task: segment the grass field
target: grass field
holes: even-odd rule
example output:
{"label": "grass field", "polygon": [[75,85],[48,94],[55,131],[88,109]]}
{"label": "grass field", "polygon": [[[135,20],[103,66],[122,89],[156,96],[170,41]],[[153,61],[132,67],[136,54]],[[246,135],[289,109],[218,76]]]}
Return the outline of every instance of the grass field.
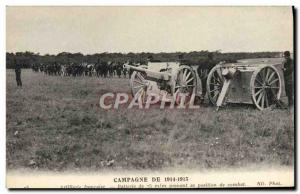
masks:
{"label": "grass field", "polygon": [[7,110],[6,121],[6,145],[7,169],[14,169],[20,168],[59,171],[72,170],[129,169],[160,169],[174,167],[179,168],[212,168],[245,167],[251,165],[276,165],[290,166],[294,165],[294,124],[293,115],[286,110],[275,110],[259,111],[252,107],[237,106],[224,108],[217,112],[214,107],[205,106],[195,110],[173,110],[152,108],[148,110],[129,110],[124,108],[116,110],[103,110],[98,105],[99,97],[106,92],[129,92],[129,80],[116,78],[104,79],[93,77],[70,77],[46,76],[41,73],[34,73],[30,70],[22,70],[23,89],[18,89],[16,85],[14,71],[7,69],[6,76],[7,83],[6,106]]}

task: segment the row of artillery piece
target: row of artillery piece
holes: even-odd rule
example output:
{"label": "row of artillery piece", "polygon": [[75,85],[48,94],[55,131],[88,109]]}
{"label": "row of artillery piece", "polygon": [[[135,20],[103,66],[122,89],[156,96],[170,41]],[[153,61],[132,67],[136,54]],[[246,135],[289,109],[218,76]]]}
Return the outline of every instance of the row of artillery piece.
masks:
{"label": "row of artillery piece", "polygon": [[[197,71],[197,66],[192,66],[182,65],[178,62],[157,62],[153,63],[149,62],[148,65],[134,66],[126,64],[123,67],[132,72],[130,79],[130,84],[132,95],[145,100],[148,94],[153,93],[161,95],[161,93],[168,97],[160,100],[180,102],[180,92],[185,94],[185,103],[189,103],[189,99],[193,96],[202,98],[203,88],[206,87],[207,98],[211,104],[218,108],[230,104],[234,103],[243,104],[253,104],[258,110],[263,110],[278,104],[281,97],[285,97],[284,82],[282,68],[282,64],[283,58],[261,58],[259,59],[250,59],[240,60],[236,63],[231,63],[221,62],[215,66],[208,72]],[[207,79],[206,85],[202,85],[201,79]]]}

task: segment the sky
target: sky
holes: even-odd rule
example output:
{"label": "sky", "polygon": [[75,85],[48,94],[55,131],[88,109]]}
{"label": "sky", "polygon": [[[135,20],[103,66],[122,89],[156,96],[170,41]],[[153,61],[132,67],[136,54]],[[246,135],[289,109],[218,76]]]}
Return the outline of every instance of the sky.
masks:
{"label": "sky", "polygon": [[220,50],[224,52],[248,52],[293,50],[293,16],[291,7],[70,7],[21,7],[7,6],[6,11],[6,52],[15,52],[30,51],[42,54],[56,54],[62,52],[80,52],[84,54],[90,54],[106,52],[119,52],[123,53],[134,52],[185,52],[207,50],[211,51]]}

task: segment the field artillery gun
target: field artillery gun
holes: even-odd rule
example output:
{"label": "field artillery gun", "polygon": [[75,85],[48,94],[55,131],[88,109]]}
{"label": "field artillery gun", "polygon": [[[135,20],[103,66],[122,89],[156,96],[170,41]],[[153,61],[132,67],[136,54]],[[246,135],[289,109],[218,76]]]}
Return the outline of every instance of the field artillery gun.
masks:
{"label": "field artillery gun", "polygon": [[254,104],[260,111],[278,103],[280,98],[283,94],[284,88],[282,68],[282,58],[268,58],[266,59],[254,59],[242,60],[237,63],[222,63],[217,65],[209,72],[207,80],[207,90],[209,101],[213,104],[217,106],[217,110],[221,106],[227,103],[235,103]]}
{"label": "field artillery gun", "polygon": [[[132,72],[130,79],[131,94],[135,97],[140,97],[144,103],[150,93],[158,94],[161,101],[170,102],[174,102],[179,105],[182,100],[184,105],[188,104],[193,97],[200,97],[202,93],[202,88],[201,81],[197,72],[196,68],[184,65],[180,65],[180,63],[176,62],[149,62],[147,66],[145,65],[136,66],[124,64],[124,68]],[[186,98],[182,99],[182,95],[181,95],[178,94],[184,94]]]}

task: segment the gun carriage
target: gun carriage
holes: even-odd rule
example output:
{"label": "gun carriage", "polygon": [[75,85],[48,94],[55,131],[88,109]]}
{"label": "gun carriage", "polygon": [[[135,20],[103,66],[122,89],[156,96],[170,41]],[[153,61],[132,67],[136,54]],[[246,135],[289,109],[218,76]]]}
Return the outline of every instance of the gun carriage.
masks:
{"label": "gun carriage", "polygon": [[[200,79],[195,67],[185,66],[187,65],[181,65],[177,62],[159,62],[151,63],[149,62],[147,66],[143,65],[140,66],[124,65],[124,69],[125,68],[132,72],[130,79],[130,83],[132,95],[141,98],[144,103],[147,98],[148,94],[153,93],[160,95],[160,100],[163,101],[170,102],[174,100],[176,104],[180,104],[181,99],[185,104],[189,103],[189,102],[193,95],[197,96],[201,96],[202,92],[202,88]],[[184,101],[181,96],[180,93],[186,96]]]}
{"label": "gun carriage", "polygon": [[268,59],[255,59],[243,60],[237,63],[222,63],[217,65],[209,72],[207,80],[207,89],[209,101],[213,104],[219,107],[227,103],[239,103],[254,104],[260,111],[274,105],[278,102],[284,91],[283,74],[281,69],[282,59],[278,58],[270,58]]}

